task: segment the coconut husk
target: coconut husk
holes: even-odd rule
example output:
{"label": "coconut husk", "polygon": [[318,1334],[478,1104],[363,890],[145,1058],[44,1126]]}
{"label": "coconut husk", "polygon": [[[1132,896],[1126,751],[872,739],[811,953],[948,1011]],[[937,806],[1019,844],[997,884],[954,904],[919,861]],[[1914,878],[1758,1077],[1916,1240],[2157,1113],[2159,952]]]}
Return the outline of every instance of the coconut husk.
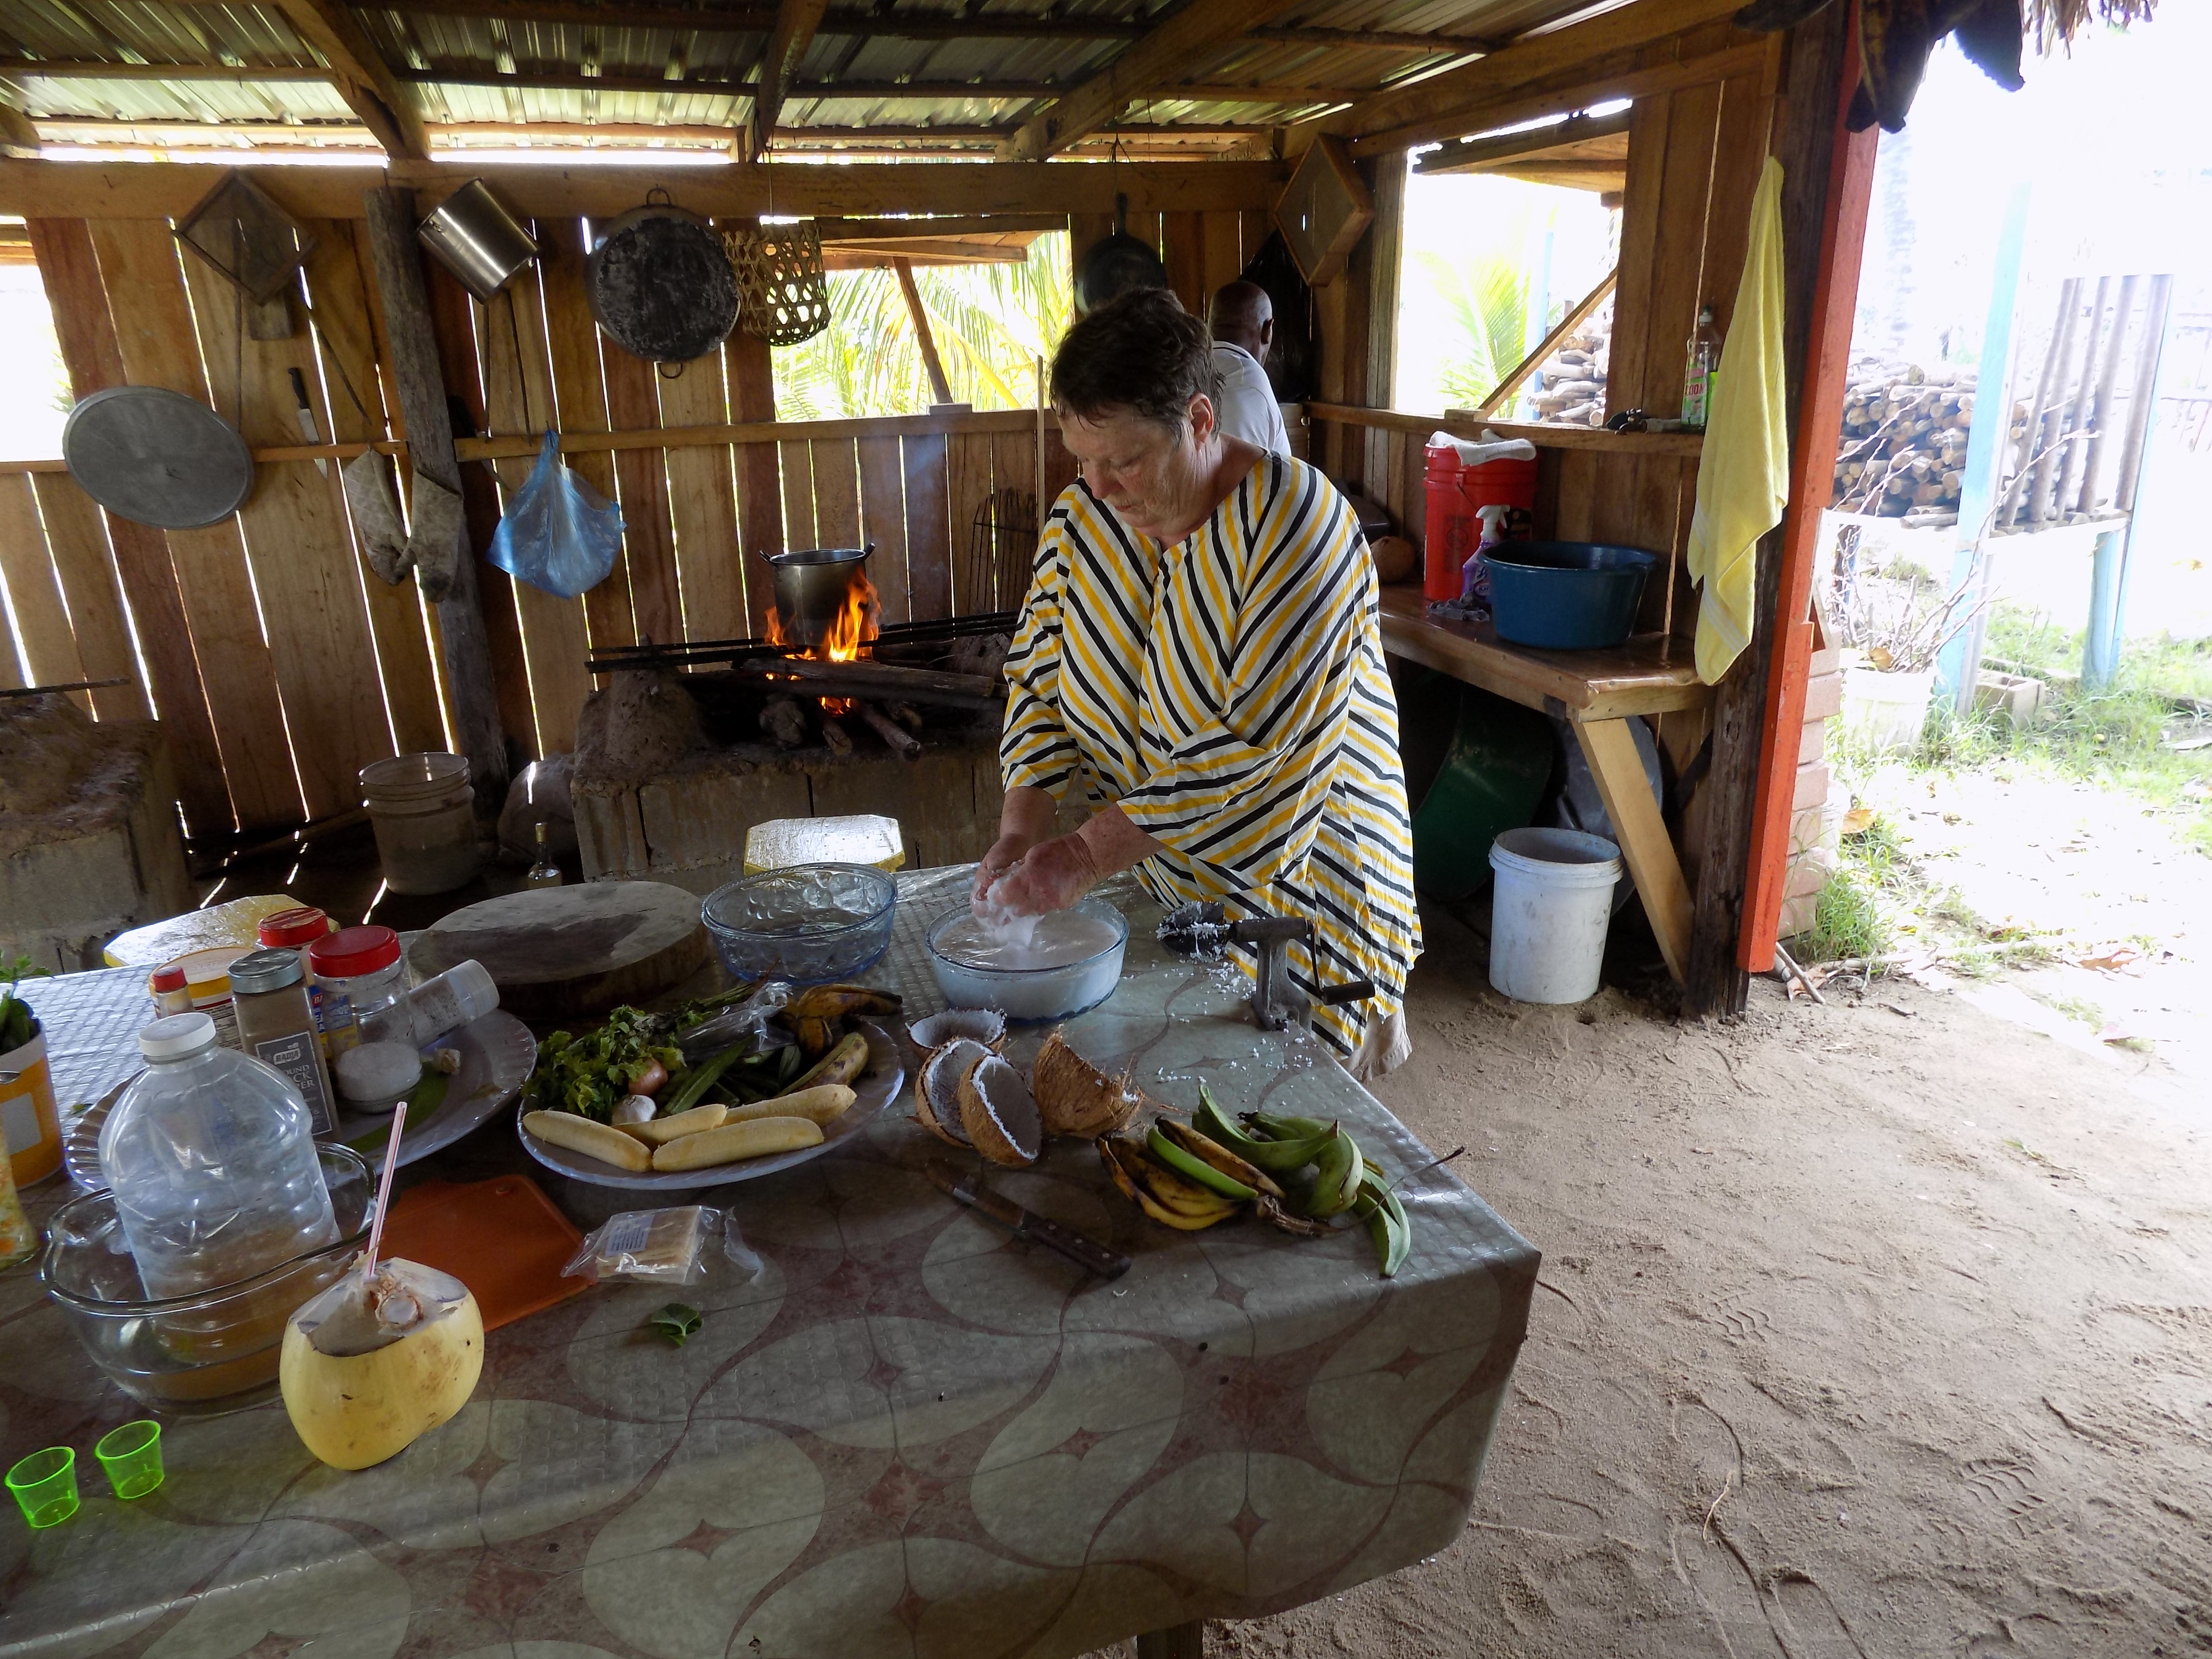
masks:
{"label": "coconut husk", "polygon": [[1003,1050],[1006,1027],[1005,1015],[998,1011],[984,1009],[945,1009],[908,1024],[908,1036],[925,1054],[933,1054],[957,1039],[969,1039],[979,1042],[995,1053]]}
{"label": "coconut husk", "polygon": [[964,1150],[972,1146],[963,1121],[959,1085],[965,1075],[990,1054],[984,1045],[969,1039],[958,1039],[932,1052],[925,1061],[917,1078],[915,1120],[941,1139]]}
{"label": "coconut husk", "polygon": [[987,1054],[962,1073],[959,1088],[962,1124],[975,1149],[994,1162],[1015,1168],[1034,1164],[1042,1153],[1045,1132],[1036,1103],[1017,1069],[1004,1059]]}
{"label": "coconut husk", "polygon": [[1146,1099],[1126,1072],[1119,1078],[1110,1077],[1078,1055],[1056,1030],[1040,1049],[1032,1073],[1031,1090],[1048,1133],[1092,1139],[1122,1129],[1133,1120]]}

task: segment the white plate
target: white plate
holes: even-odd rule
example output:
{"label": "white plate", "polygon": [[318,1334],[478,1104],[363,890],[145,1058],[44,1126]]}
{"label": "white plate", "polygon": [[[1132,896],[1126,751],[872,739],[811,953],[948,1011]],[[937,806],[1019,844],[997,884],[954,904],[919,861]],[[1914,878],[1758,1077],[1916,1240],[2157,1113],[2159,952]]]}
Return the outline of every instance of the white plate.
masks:
{"label": "white plate", "polygon": [[[536,1043],[526,1024],[509,1013],[496,1011],[441,1038],[435,1046],[458,1048],[463,1058],[437,1113],[403,1139],[399,1163],[404,1165],[447,1147],[479,1127],[520,1091],[535,1066]],[[89,1192],[106,1186],[99,1166],[98,1143],[102,1125],[133,1074],[74,1120],[64,1139],[64,1161],[73,1181]],[[389,1115],[362,1115],[348,1112],[340,1116],[337,1134],[326,1138],[347,1142],[368,1135],[379,1135],[378,1146],[368,1153],[373,1165],[381,1164],[381,1131],[389,1128]]]}
{"label": "white plate", "polygon": [[701,1170],[633,1174],[578,1152],[546,1143],[521,1127],[521,1112],[517,1115],[517,1133],[528,1154],[549,1169],[586,1184],[641,1191],[683,1191],[751,1179],[799,1165],[831,1150],[845,1139],[866,1128],[901,1092],[906,1081],[898,1045],[886,1030],[872,1022],[855,1021],[856,1028],[866,1036],[869,1047],[868,1068],[854,1084],[855,1103],[826,1127],[823,1142],[805,1148]]}

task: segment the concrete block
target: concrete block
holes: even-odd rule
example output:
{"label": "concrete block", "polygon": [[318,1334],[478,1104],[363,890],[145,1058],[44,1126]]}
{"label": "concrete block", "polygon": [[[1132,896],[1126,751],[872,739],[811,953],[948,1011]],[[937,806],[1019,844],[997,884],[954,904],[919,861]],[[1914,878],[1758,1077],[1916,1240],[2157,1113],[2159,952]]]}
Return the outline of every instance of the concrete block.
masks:
{"label": "concrete block", "polygon": [[1841,673],[1843,651],[1841,647],[1830,647],[1811,653],[1808,663],[1808,677],[1816,678]]}
{"label": "concrete block", "polygon": [[1790,823],[1789,843],[1789,856],[1793,859],[1808,852],[1820,849],[1824,845],[1829,812],[1825,803],[1794,812]]}
{"label": "concrete block", "polygon": [[1984,668],[1978,675],[1974,700],[1976,708],[1996,711],[2014,728],[2038,725],[2045,716],[2051,689],[2044,680]]}
{"label": "concrete block", "polygon": [[1778,937],[1786,940],[1811,931],[1814,922],[1817,903],[1817,894],[1786,898],[1782,908]]}
{"label": "concrete block", "polygon": [[1827,798],[1831,779],[1831,771],[1825,761],[1801,766],[1798,769],[1792,804],[1793,811],[1800,811],[1820,806]]}
{"label": "concrete block", "polygon": [[1825,742],[1827,722],[1823,720],[1808,721],[1802,730],[1797,761],[1802,765],[1822,760],[1825,753]]}
{"label": "concrete block", "polygon": [[1816,895],[1826,884],[1832,872],[1825,861],[1816,852],[1793,860],[1790,866],[1785,887],[1785,898]]}
{"label": "concrete block", "polygon": [[1818,676],[1808,681],[1804,718],[1808,723],[1816,720],[1824,720],[1840,713],[1842,707],[1842,678],[1839,672]]}

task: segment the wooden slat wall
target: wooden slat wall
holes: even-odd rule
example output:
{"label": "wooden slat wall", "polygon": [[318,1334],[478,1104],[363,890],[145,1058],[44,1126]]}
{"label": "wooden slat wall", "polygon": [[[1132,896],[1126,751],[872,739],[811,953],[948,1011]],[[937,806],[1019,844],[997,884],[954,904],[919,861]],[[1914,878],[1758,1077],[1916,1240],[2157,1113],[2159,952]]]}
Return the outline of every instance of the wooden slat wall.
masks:
{"label": "wooden slat wall", "polygon": [[[78,698],[102,719],[157,713],[167,722],[194,836],[287,827],[354,806],[359,766],[388,754],[447,746],[435,615],[410,582],[387,586],[366,568],[348,516],[337,458],[262,460],[254,495],[237,516],[201,531],[166,532],[108,518],[52,462],[0,469],[0,573],[14,623],[0,626],[0,684],[124,676],[128,684]],[[870,544],[884,623],[974,613],[1018,605],[1030,578],[1030,544],[976,537],[977,516],[998,492],[1036,493],[1040,438],[1032,417],[947,411],[884,428],[837,422],[781,422],[774,439],[733,445],[689,441],[563,458],[625,513],[624,549],[611,575],[580,600],[563,600],[478,563],[503,722],[532,757],[571,747],[593,647],[761,634],[773,604],[763,552],[787,546]],[[234,416],[257,451],[301,444],[289,370],[301,370],[319,438],[343,445],[402,439],[373,274],[351,222],[317,222],[289,339],[240,339],[236,293],[214,271],[185,260],[157,221],[42,222],[33,235],[79,395],[110,384],[163,384]],[[450,396],[477,432],[524,441],[553,425],[570,434],[775,422],[769,349],[742,333],[673,380],[606,345],[591,321],[581,283],[584,226],[564,220],[538,226],[546,260],[485,307],[433,264],[427,276]],[[462,479],[472,540],[481,552],[534,456],[465,463]],[[1182,221],[1197,282],[1217,286],[1247,238],[1240,215],[1191,216]],[[1042,444],[1046,503],[1075,477],[1075,465],[1048,419]],[[1164,228],[1156,215],[1136,228],[1157,240]]]}

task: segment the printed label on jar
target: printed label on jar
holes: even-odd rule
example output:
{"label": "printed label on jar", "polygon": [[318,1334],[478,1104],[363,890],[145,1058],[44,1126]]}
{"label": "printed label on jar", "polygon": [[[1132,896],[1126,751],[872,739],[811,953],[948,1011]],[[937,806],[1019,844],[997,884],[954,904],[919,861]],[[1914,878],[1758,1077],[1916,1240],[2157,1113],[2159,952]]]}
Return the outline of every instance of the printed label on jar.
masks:
{"label": "printed label on jar", "polygon": [[299,1091],[308,1107],[315,1135],[327,1134],[336,1128],[336,1121],[316,1051],[316,1038],[313,1032],[299,1032],[255,1045],[255,1057],[285,1076]]}
{"label": "printed label on jar", "polygon": [[358,1045],[362,1039],[349,997],[324,987],[315,987],[314,990],[316,1015],[327,1058],[334,1062],[339,1055]]}

